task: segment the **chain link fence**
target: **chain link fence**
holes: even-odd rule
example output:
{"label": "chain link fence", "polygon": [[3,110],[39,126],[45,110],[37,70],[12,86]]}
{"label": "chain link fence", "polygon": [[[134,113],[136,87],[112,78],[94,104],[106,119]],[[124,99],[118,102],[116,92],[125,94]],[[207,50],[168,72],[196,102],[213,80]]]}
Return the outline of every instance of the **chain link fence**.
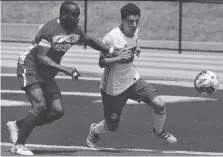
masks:
{"label": "chain link fence", "polygon": [[[221,0],[164,0],[142,1],[98,1],[87,0],[83,1],[75,1],[81,7],[81,16],[80,25],[84,26],[86,32],[91,36],[101,39],[103,38],[105,34],[115,27],[120,25],[121,21],[120,8],[130,2],[134,3],[141,8],[142,15],[141,15],[139,27],[139,43],[142,48],[152,49],[173,50],[180,53],[187,51],[218,52],[222,52],[223,50],[223,1]],[[36,24],[43,24],[54,18],[59,17],[59,10],[60,6],[63,1],[2,1],[1,4],[2,5],[1,14],[2,41],[22,41],[23,39],[29,42],[30,40],[36,32]],[[7,24],[9,23],[15,23],[13,24]]]}

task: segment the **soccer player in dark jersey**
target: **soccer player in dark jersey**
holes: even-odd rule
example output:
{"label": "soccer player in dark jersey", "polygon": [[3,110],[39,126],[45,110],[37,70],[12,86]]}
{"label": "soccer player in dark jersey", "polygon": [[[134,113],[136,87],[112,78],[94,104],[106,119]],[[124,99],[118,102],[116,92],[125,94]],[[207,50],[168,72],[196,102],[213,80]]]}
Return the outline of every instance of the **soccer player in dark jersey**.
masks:
{"label": "soccer player in dark jersey", "polygon": [[78,25],[80,12],[80,9],[76,3],[70,1],[68,2],[63,2],[60,8],[60,14],[59,18],[54,19],[45,24],[40,30],[36,36],[33,44],[26,50],[20,54],[17,67],[17,76],[21,86],[21,89],[25,91],[26,95],[30,101],[32,105],[31,109],[24,119],[13,121],[9,121],[7,124],[12,142],[15,144],[11,149],[12,153],[23,155],[33,155],[32,151],[25,147],[25,143],[28,137],[36,126],[39,126],[50,123],[60,118],[64,115],[63,106],[61,100],[61,93],[59,88],[54,79],[58,72],[62,72],[72,77],[75,81],[80,75],[77,69],[59,65],[64,54],[76,43],[84,43],[97,50],[105,52],[109,54],[118,54],[123,52],[125,50],[115,50],[104,44],[100,41],[85,34],[82,28]]}

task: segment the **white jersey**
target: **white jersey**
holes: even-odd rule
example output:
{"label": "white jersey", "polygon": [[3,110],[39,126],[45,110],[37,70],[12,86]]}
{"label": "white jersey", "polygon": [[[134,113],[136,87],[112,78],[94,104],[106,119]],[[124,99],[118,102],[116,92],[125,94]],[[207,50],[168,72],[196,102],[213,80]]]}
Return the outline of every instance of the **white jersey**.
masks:
{"label": "white jersey", "polygon": [[[129,63],[116,63],[110,66],[105,68],[104,71],[103,76],[101,80],[100,87],[103,90],[108,94],[112,95],[116,95],[120,94],[126,90],[132,85],[139,79],[139,74],[136,69],[132,61]],[[117,27],[112,30],[104,37],[103,42],[104,43],[109,46],[112,47],[119,49],[122,48],[126,48],[128,49],[137,46],[137,40],[138,28],[133,36],[134,37],[130,38],[124,35],[121,31],[119,27]],[[103,56],[102,52],[101,55]]]}

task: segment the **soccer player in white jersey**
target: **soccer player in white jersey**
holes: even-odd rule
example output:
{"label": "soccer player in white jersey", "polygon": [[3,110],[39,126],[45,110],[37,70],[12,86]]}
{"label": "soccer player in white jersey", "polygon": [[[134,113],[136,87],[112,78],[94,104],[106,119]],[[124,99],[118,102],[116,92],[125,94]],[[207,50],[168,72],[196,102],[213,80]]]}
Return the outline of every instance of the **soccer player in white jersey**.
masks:
{"label": "soccer player in white jersey", "polygon": [[151,130],[157,138],[162,139],[168,143],[172,144],[177,142],[177,140],[174,136],[169,133],[164,131],[163,128],[165,122],[166,116],[166,106],[164,102],[159,95],[158,91],[154,87],[143,80],[139,75],[133,63],[134,58],[134,54],[139,55],[140,51],[139,47],[137,45],[137,41],[138,27],[140,16],[140,8],[134,4],[129,3],[121,8],[121,25],[117,27],[112,30],[104,37],[103,42],[107,45],[119,49],[130,49],[133,51],[126,51],[118,56],[114,57],[107,55],[103,55],[106,53],[101,53],[99,61],[100,68],[105,68],[104,71],[100,86],[101,90],[102,100],[104,108],[104,117],[105,119],[98,123],[94,123],[90,125],[89,135],[86,140],[87,145],[90,147],[95,147],[99,139],[99,135],[103,133],[116,131],[119,127],[121,112],[128,99],[131,99],[139,102],[143,102],[149,105],[153,108],[154,112],[154,122],[153,126]]}

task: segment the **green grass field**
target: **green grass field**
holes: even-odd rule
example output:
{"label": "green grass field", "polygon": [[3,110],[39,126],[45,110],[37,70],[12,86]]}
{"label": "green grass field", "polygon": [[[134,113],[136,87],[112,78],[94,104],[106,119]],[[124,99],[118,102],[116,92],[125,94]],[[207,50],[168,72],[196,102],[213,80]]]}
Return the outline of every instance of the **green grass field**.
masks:
{"label": "green grass field", "polygon": [[[223,42],[223,4],[193,3],[183,3],[183,41],[198,41]],[[142,14],[139,28],[140,28],[140,39],[159,40],[178,40],[179,12],[179,6],[178,2],[165,2],[143,1],[131,1],[138,5],[142,9]],[[59,15],[59,8],[62,1],[2,1],[1,16],[1,22],[16,23],[32,23],[41,24],[46,22]],[[89,34],[99,38],[103,37],[106,33],[114,27],[119,25],[120,21],[120,8],[128,1],[90,1],[88,4],[88,32]],[[81,9],[82,14],[80,23],[83,25],[84,21],[84,1],[77,1]]]}

